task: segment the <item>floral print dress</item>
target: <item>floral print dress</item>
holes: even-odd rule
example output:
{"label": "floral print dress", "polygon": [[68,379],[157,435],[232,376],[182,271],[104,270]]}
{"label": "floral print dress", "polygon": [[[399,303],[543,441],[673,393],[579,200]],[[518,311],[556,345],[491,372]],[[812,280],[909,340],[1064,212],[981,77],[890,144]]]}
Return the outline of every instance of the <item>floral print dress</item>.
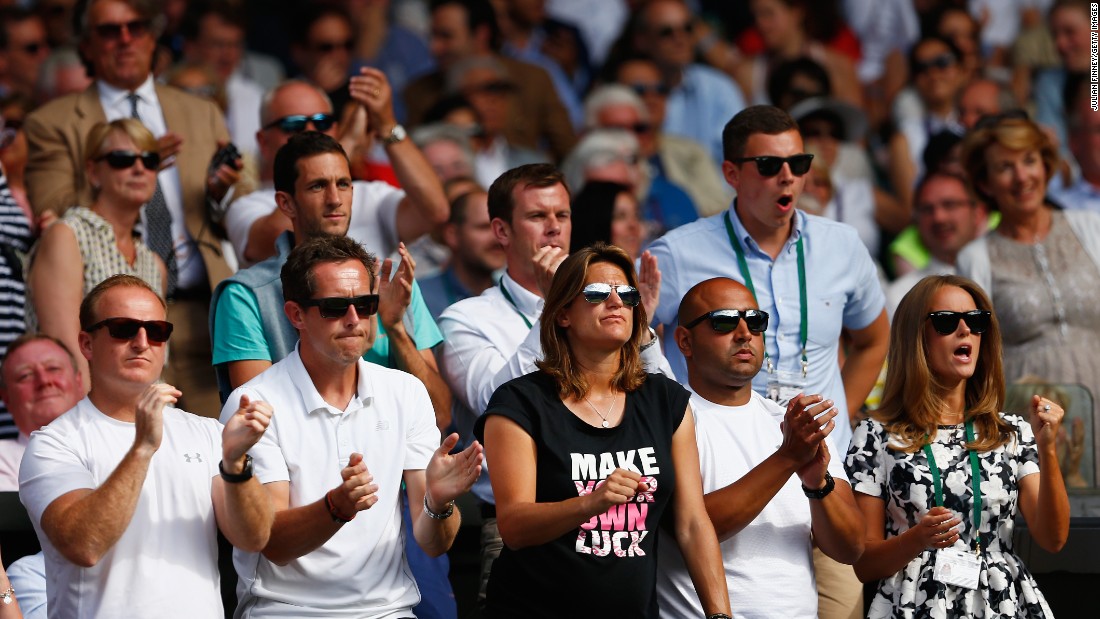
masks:
{"label": "floral print dress", "polygon": [[[977,590],[944,584],[933,578],[936,550],[926,549],[898,573],[879,582],[868,617],[942,618],[951,617],[1054,617],[1034,579],[1012,549],[1013,521],[1017,511],[1019,479],[1039,471],[1037,448],[1031,426],[1019,416],[1002,413],[1002,418],[1016,429],[1015,437],[998,449],[978,453],[980,466],[982,567]],[[934,506],[933,480],[929,462],[922,449],[912,453],[899,450],[880,422],[868,418],[858,425],[844,463],[854,491],[885,500],[885,538],[895,537],[917,524],[922,515]],[[975,537],[972,510],[971,466],[965,447],[965,428],[961,425],[940,427],[931,446],[936,463],[940,467],[945,507],[961,519],[960,539],[953,548],[965,551],[971,548]]]}

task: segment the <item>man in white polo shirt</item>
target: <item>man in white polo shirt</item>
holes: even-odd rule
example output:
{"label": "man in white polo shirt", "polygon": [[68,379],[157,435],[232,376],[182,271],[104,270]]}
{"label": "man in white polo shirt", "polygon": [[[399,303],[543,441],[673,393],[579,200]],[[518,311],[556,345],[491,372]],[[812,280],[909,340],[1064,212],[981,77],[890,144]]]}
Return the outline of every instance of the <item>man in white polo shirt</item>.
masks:
{"label": "man in white polo shirt", "polygon": [[[301,337],[293,353],[230,394],[229,403],[244,397],[278,402],[279,411],[266,437],[252,449],[257,473],[277,513],[270,541],[261,553],[235,552],[234,561],[239,576],[237,617],[411,618],[420,597],[405,557],[401,503],[401,482],[408,487],[413,536],[427,554],[435,556],[448,551],[461,522],[452,501],[470,488],[480,473],[481,447],[476,442],[457,455],[448,454],[459,438],[453,433],[441,444],[428,391],[415,376],[363,361],[362,356],[372,343],[379,300],[373,257],[355,241],[343,236],[321,236],[301,242],[290,252],[281,273],[285,313]],[[409,295],[408,286],[389,285],[380,290],[383,295]]]}
{"label": "man in white polo shirt", "polygon": [[[763,335],[769,319],[744,285],[721,276],[701,282],[690,289],[680,305],[675,338],[686,361],[707,510],[720,540],[731,605],[739,616],[795,618],[819,616],[810,538],[832,559],[849,565],[862,555],[864,524],[843,468],[844,451],[838,451],[829,435],[844,417],[823,396],[800,394],[785,408],[753,391],[752,381],[763,363]],[[662,618],[703,617],[703,612],[675,540],[660,548],[658,592]]]}
{"label": "man in white polo shirt", "polygon": [[174,408],[181,391],[159,381],[172,324],[166,321],[166,302],[140,278],[117,274],[96,286],[80,304],[80,351],[90,362],[91,391],[77,405],[31,436],[20,469],[20,499],[26,507],[45,554],[49,616],[75,619],[105,617],[218,617],[224,614],[219,586],[217,530],[238,548],[259,549],[267,544],[274,513],[260,485],[254,480],[248,451],[268,427],[271,412],[266,403],[238,398],[225,415],[226,425]]}

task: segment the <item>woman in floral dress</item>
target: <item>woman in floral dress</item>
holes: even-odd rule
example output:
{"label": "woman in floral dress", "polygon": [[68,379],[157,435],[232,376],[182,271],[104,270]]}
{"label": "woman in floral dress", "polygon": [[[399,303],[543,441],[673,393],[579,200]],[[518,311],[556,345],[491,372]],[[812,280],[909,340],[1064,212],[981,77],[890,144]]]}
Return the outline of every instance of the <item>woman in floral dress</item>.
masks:
{"label": "woman in floral dress", "polygon": [[1037,396],[1032,397],[1030,421],[1002,412],[1006,392],[1001,362],[1001,335],[989,298],[973,281],[957,276],[931,276],[921,281],[900,302],[891,331],[889,362],[882,407],[855,430],[845,465],[867,526],[866,551],[854,568],[862,581],[880,580],[869,617],[1049,617],[1053,616],[1034,579],[1012,550],[1013,519],[1020,510],[1037,545],[1053,553],[1061,549],[1068,535],[1069,505],[1056,454],[1055,440],[1064,412],[1057,404]]}

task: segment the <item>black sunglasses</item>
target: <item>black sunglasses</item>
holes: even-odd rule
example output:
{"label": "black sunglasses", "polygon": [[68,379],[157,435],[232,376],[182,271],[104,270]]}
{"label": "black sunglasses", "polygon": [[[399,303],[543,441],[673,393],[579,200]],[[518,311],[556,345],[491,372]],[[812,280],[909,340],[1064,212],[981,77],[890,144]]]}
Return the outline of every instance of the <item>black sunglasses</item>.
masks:
{"label": "black sunglasses", "polygon": [[729,333],[736,329],[741,319],[744,319],[746,326],[752,334],[759,334],[766,331],[769,319],[768,312],[752,309],[747,310],[721,309],[705,313],[684,325],[686,329],[691,329],[709,318],[711,329],[719,333]]}
{"label": "black sunglasses", "polygon": [[156,343],[162,343],[167,342],[173,330],[173,324],[167,321],[160,320],[144,321],[131,318],[115,317],[102,320],[89,327],[86,332],[91,333],[103,327],[107,328],[109,335],[113,338],[123,340],[131,340],[136,337],[140,329],[144,328],[149,342]]}
{"label": "black sunglasses", "polygon": [[950,53],[943,53],[926,60],[918,60],[914,61],[913,66],[914,75],[919,75],[933,68],[941,69],[945,69],[955,64],[956,60],[955,56]]}
{"label": "black sunglasses", "polygon": [[352,51],[354,47],[354,39],[349,39],[344,41],[334,42],[329,41],[316,43],[312,46],[315,51],[323,54],[327,54],[337,50]]}
{"label": "black sunglasses", "polygon": [[800,154],[787,157],[770,156],[744,157],[729,160],[734,163],[744,163],[750,161],[755,162],[760,176],[771,177],[780,173],[784,163],[788,164],[792,173],[796,176],[802,176],[809,171],[814,154]]}
{"label": "black sunglasses", "polygon": [[694,24],[691,22],[686,22],[680,25],[665,25],[657,29],[656,32],[657,36],[661,38],[670,38],[677,34],[681,33],[687,35],[691,35],[694,30]]}
{"label": "black sunglasses", "polygon": [[643,97],[650,94],[657,94],[663,96],[670,94],[671,88],[667,85],[662,83],[656,84],[633,83],[628,85],[638,96]]}
{"label": "black sunglasses", "polygon": [[302,307],[317,307],[322,318],[331,319],[337,319],[345,316],[349,307],[354,307],[357,315],[362,319],[374,314],[378,311],[379,294],[369,294],[353,297],[329,297],[297,301]]}
{"label": "black sunglasses", "polygon": [[47,43],[43,41],[38,42],[33,42],[26,44],[21,48],[23,52],[29,55],[36,55],[42,50],[47,48]]}
{"label": "black sunglasses", "polygon": [[265,125],[262,129],[269,129],[277,127],[282,131],[286,133],[298,133],[304,131],[309,123],[312,123],[315,130],[322,132],[329,130],[335,124],[335,116],[325,113],[319,113],[310,116],[304,115],[290,115],[279,118]]}
{"label": "black sunglasses", "polygon": [[941,335],[950,335],[956,332],[960,320],[964,321],[972,333],[981,334],[988,330],[991,324],[991,311],[977,309],[966,312],[938,311],[929,313],[928,316],[935,331]]}
{"label": "black sunglasses", "polygon": [[483,94],[496,95],[506,95],[516,91],[513,84],[504,80],[496,80],[490,82],[470,86],[464,89],[466,95],[472,95]]}
{"label": "black sunglasses", "polygon": [[1016,109],[996,114],[989,114],[981,116],[974,126],[974,130],[985,129],[993,127],[1007,120],[1029,120],[1029,115],[1024,109]]}
{"label": "black sunglasses", "polygon": [[640,292],[635,287],[627,285],[617,285],[613,286],[605,283],[594,283],[586,285],[583,289],[582,293],[586,301],[590,303],[597,304],[603,302],[609,298],[613,288],[619,297],[623,305],[631,307],[637,306],[641,300]]}
{"label": "black sunglasses", "polygon": [[99,37],[110,40],[119,40],[122,36],[123,30],[127,31],[131,38],[138,38],[144,36],[150,32],[151,26],[151,20],[145,19],[139,19],[128,22],[120,23],[104,23],[94,26],[94,30]]}
{"label": "black sunglasses", "polygon": [[111,168],[118,170],[128,169],[135,165],[136,161],[140,160],[146,170],[158,171],[161,160],[159,153],[148,151],[144,151],[139,154],[133,151],[127,150],[114,150],[106,153],[96,158],[96,161],[106,161]]}

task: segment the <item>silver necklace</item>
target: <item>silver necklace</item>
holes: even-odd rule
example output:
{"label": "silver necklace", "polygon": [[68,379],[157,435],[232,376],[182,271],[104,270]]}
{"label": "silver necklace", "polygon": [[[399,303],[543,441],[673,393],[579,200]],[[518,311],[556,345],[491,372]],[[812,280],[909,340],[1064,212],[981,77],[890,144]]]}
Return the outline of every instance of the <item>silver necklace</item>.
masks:
{"label": "silver necklace", "polygon": [[608,420],[608,417],[613,409],[617,399],[617,395],[613,395],[612,402],[606,414],[601,413],[585,395],[584,399],[592,409],[602,420],[602,428],[609,428],[610,424]]}

